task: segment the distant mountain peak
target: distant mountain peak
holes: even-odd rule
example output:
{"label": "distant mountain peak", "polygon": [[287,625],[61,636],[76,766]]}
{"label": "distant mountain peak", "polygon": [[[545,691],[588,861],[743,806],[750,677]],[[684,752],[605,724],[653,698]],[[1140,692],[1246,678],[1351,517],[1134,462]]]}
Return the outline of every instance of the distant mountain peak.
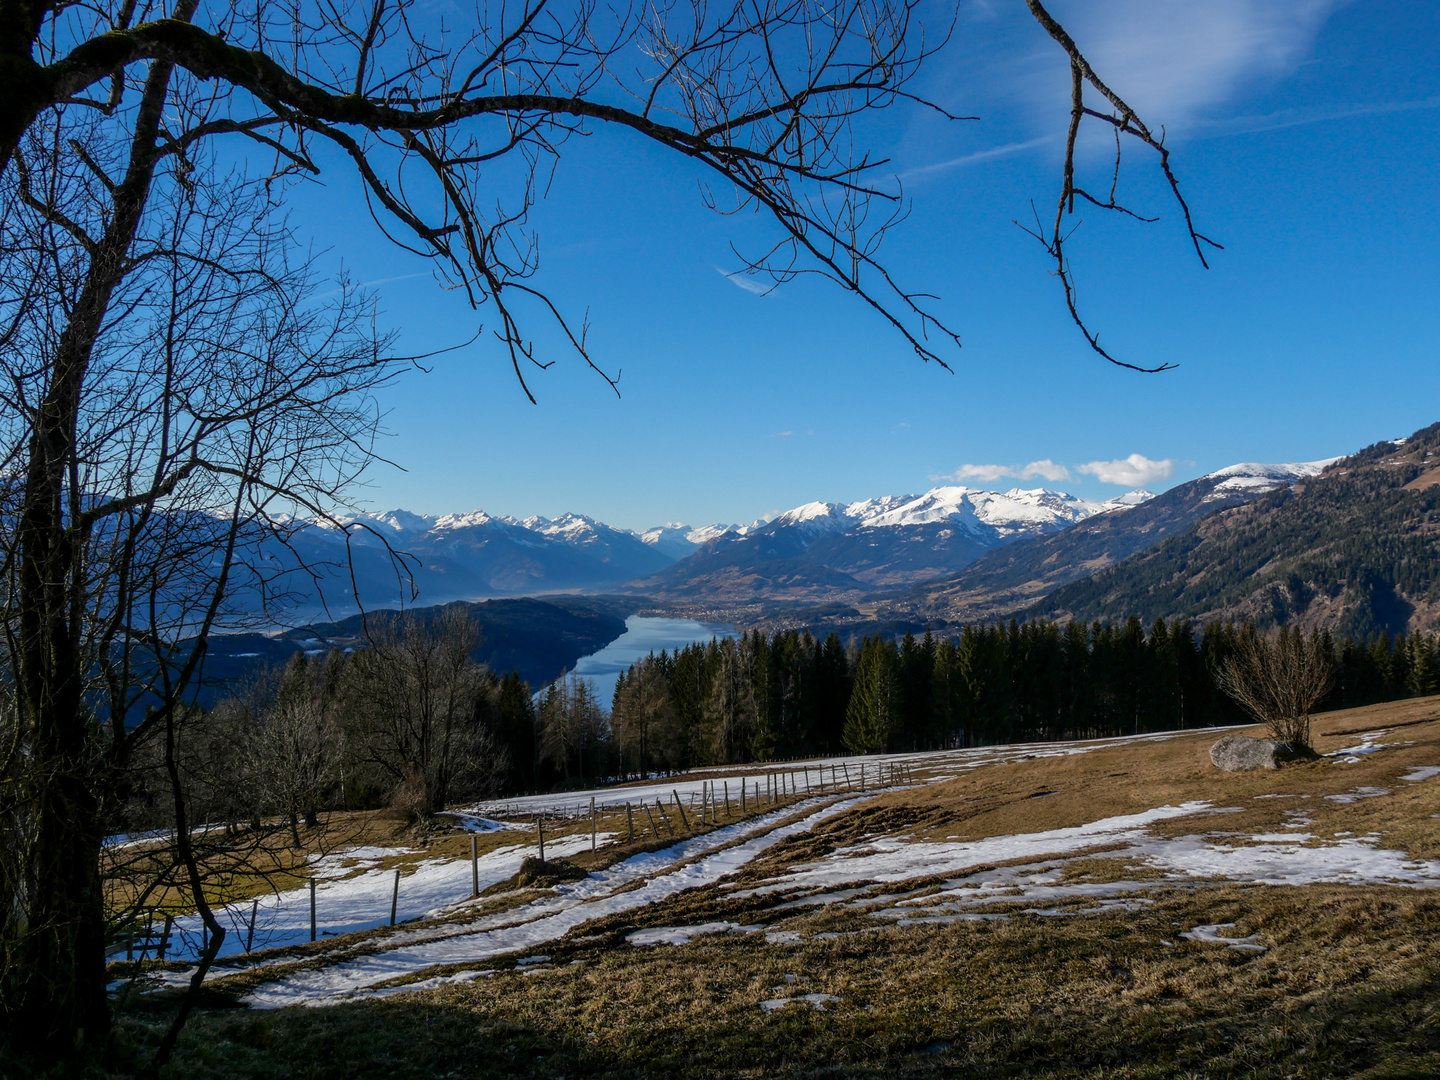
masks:
{"label": "distant mountain peak", "polygon": [[1202,479],[1218,480],[1205,502],[1218,501],[1238,492],[1256,495],[1295,484],[1301,480],[1317,476],[1327,467],[1341,458],[1335,457],[1317,461],[1269,464],[1249,462],[1236,464],[1208,474]]}
{"label": "distant mountain peak", "polygon": [[1107,511],[1117,509],[1127,509],[1141,504],[1155,498],[1155,494],[1141,487],[1108,500],[1101,504]]}

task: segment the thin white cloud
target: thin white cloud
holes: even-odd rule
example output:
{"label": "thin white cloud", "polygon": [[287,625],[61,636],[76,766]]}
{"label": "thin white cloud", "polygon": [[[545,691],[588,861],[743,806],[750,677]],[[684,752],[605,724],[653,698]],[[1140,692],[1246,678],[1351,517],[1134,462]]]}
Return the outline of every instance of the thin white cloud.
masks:
{"label": "thin white cloud", "polygon": [[1042,136],[1025,141],[1010,143],[988,149],[965,154],[948,160],[911,168],[897,174],[897,178],[903,182],[924,178],[934,174],[954,170],[978,163],[1019,154],[1031,149],[1056,141],[1056,136]]}
{"label": "thin white cloud", "polygon": [[[1315,39],[1331,15],[1351,0],[1052,0],[1046,6],[1073,37],[1096,72],[1154,128],[1181,134],[1204,118],[1220,115],[1224,105],[1251,87],[1290,76],[1312,56]],[[1063,54],[1020,5],[1003,16],[1014,50],[995,58],[977,54],[971,66],[1010,99],[1028,104],[1033,134],[1059,132],[1070,103],[1070,71]],[[1109,153],[1114,143],[1108,134],[1095,138],[1091,150]],[[1092,108],[1104,105],[1092,95]]]}
{"label": "thin white cloud", "polygon": [[952,479],[959,482],[974,480],[985,483],[996,483],[1005,477],[1026,480],[1040,478],[1051,482],[1070,479],[1072,473],[1065,467],[1047,458],[1031,462],[1025,465],[965,464],[948,476],[936,477],[931,479]]}
{"label": "thin white cloud", "polygon": [[359,287],[366,288],[378,286],[400,281],[432,276],[432,272],[426,271],[373,280],[361,283]]}
{"label": "thin white cloud", "polygon": [[948,477],[937,477],[937,479],[952,479],[962,482],[969,480],[976,480],[986,483],[994,483],[1005,477],[1012,476],[1014,467],[995,464],[965,464]]}
{"label": "thin white cloud", "polygon": [[742,272],[727,272],[719,267],[712,264],[712,268],[723,277],[739,288],[752,294],[761,295],[769,293],[774,287],[773,283],[764,283]]}
{"label": "thin white cloud", "polygon": [[1154,460],[1133,452],[1128,458],[1109,461],[1094,461],[1076,466],[1076,472],[1092,475],[1102,482],[1134,488],[1166,479],[1173,474],[1176,463],[1173,459]]}
{"label": "thin white cloud", "polygon": [[1028,479],[1038,477],[1050,481],[1068,480],[1071,476],[1069,469],[1047,458],[1030,462],[1026,467],[1020,478]]}
{"label": "thin white cloud", "polygon": [[[1111,0],[1105,3],[1064,0],[1050,9],[1076,40],[1097,72],[1127,101],[1156,122],[1173,124],[1229,99],[1247,83],[1289,75],[1305,60],[1322,25],[1344,0],[1142,0]],[[1063,99],[1068,97],[1068,69],[1059,73]]]}
{"label": "thin white cloud", "polygon": [[[366,289],[389,284],[395,282],[409,280],[417,278],[432,276],[430,272],[426,271],[358,283],[354,288]],[[338,295],[343,291],[340,287],[312,296],[312,300],[326,299],[332,296]]]}
{"label": "thin white cloud", "polygon": [[784,430],[772,433],[767,437],[772,438],[790,438],[796,433],[792,430]]}
{"label": "thin white cloud", "polygon": [[1436,109],[1440,107],[1440,95],[1410,101],[1361,103],[1324,109],[1290,109],[1267,114],[1195,121],[1191,126],[1196,134],[1207,137],[1263,132],[1359,117]]}

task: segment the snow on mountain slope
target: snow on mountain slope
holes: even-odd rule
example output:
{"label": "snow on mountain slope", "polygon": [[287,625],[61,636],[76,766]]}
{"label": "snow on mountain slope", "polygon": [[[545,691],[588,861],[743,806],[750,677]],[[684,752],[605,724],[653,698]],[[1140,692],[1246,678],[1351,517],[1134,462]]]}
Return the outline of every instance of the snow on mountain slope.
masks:
{"label": "snow on mountain slope", "polygon": [[1145,489],[1137,489],[1108,500],[1101,504],[1105,511],[1116,509],[1128,509],[1155,498],[1155,494]]}
{"label": "snow on mountain slope", "polygon": [[701,545],[728,534],[744,535],[754,527],[720,523],[694,528],[678,522],[672,522],[643,531],[637,535],[642,542],[678,560],[692,553]]}
{"label": "snow on mountain slope", "polygon": [[1256,495],[1290,485],[1307,478],[1316,476],[1339,457],[1309,462],[1269,464],[1257,463],[1241,463],[1207,474],[1206,479],[1219,479],[1206,501],[1217,501],[1228,497],[1231,493],[1240,492]]}
{"label": "snow on mountain slope", "polygon": [[1044,489],[1015,489],[1002,493],[973,489],[961,486],[939,487],[861,520],[860,528],[873,528],[932,524],[944,521],[977,532],[993,530],[1000,538],[1065,526],[1105,510],[1104,505],[1061,492]]}

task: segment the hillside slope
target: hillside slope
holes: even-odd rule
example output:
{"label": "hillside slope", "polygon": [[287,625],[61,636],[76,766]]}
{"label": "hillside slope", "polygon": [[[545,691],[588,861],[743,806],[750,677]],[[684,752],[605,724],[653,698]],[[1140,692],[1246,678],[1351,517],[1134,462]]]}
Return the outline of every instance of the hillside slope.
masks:
{"label": "hillside slope", "polygon": [[1202,518],[1318,474],[1331,461],[1274,465],[1239,464],[1180,485],[1121,512],[1113,510],[1081,521],[1061,531],[1026,538],[989,551],[956,574],[916,587],[887,606],[925,621],[960,622],[1006,617],[1067,583],[1092,574],[1188,529]]}
{"label": "hillside slope", "polygon": [[[601,649],[625,631],[625,617],[610,604],[601,601],[593,604],[558,598],[553,602],[517,597],[412,609],[406,615],[427,624],[452,607],[461,606],[478,629],[480,641],[471,658],[502,674],[515,669],[531,686],[540,687],[574,666],[578,658]],[[322,655],[333,648],[348,650],[366,646],[365,618],[357,615],[336,622],[311,624],[276,636],[256,634],[215,635],[209,639],[205,664],[206,690],[204,700],[211,701],[232,691],[235,685],[261,668],[285,663],[296,654]]]}
{"label": "hillside slope", "polygon": [[1314,479],[1205,518],[1185,532],[1085,579],[1062,587],[1027,609],[1031,615],[1084,620],[1186,616],[1201,619],[1251,619],[1262,625],[1291,624],[1327,628],[1340,635],[1440,629],[1440,423],[1400,441],[1379,443],[1333,464]]}

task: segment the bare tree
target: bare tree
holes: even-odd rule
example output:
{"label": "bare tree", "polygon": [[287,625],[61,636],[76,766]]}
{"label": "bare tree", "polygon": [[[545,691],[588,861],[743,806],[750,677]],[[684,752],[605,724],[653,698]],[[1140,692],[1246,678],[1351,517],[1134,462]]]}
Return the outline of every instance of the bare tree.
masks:
{"label": "bare tree", "polygon": [[[372,330],[370,311],[348,287],[324,299],[267,195],[265,177],[221,172],[205,140],[188,137],[214,121],[208,96],[175,91],[168,65],[158,64],[115,115],[51,108],[27,129],[0,181],[0,530],[0,629],[14,674],[15,739],[0,763],[0,814],[22,839],[2,879],[0,1017],[22,1045],[69,1051],[108,1032],[103,963],[106,920],[100,855],[116,784],[135,748],[148,740],[165,749],[166,774],[179,777],[178,724],[200,678],[208,634],[249,626],[289,592],[297,566],[283,557],[297,511],[324,515],[366,460],[379,417],[373,395],[394,370]],[[184,793],[175,791],[176,860],[193,862]]]}
{"label": "bare tree", "polygon": [[[392,370],[351,291],[322,302],[274,210],[292,179],[315,176],[336,154],[365,187],[376,222],[396,243],[431,260],[442,283],[493,314],[489,328],[519,378],[551,361],[533,351],[530,319],[549,319],[587,364],[586,329],[535,283],[540,248],[527,217],[569,137],[606,131],[659,145],[696,170],[706,204],[720,211],[759,210],[774,226],[770,244],[739,256],[743,269],[781,283],[802,272],[829,277],[885,319],[928,361],[958,342],[922,294],[890,278],[877,247],[905,207],[857,138],[856,118],[915,98],[914,79],[949,31],[926,35],[917,22],[918,0],[680,2],[616,9],[583,2],[558,10],[547,0],[479,0],[471,18],[428,25],[414,0],[229,0],[199,13],[197,0],[0,1],[0,530],[7,646],[16,677],[13,740],[0,759],[0,815],[23,846],[5,870],[0,1015],[20,1046],[67,1053],[107,1032],[99,855],[111,779],[137,738],[155,738],[174,786],[176,856],[186,865],[199,911],[211,923],[192,849],[178,753],[178,711],[197,682],[209,633],[243,624],[242,589],[262,597],[250,610],[282,600],[294,566],[277,565],[290,515],[333,518],[338,499],[368,458],[376,414],[371,396]],[[1140,131],[1127,108],[1115,130]]]}
{"label": "bare tree", "polygon": [[478,630],[461,605],[452,605],[430,620],[387,613],[375,616],[369,646],[352,657],[346,679],[347,738],[353,754],[388,780],[388,788],[417,815],[428,815],[444,808],[456,791],[484,788],[486,779],[504,772],[497,741],[481,722],[486,698],[492,691],[484,668],[470,658],[478,643]]}
{"label": "bare tree", "polygon": [[1217,684],[1250,714],[1267,726],[1274,739],[1297,750],[1311,749],[1310,712],[1328,694],[1333,683],[1333,659],[1317,634],[1308,640],[1300,629],[1283,628],[1265,637],[1249,627],[1237,637],[1234,651],[1217,672]]}
{"label": "bare tree", "polygon": [[244,743],[251,759],[248,773],[255,778],[256,794],[288,823],[294,845],[300,847],[299,823],[317,827],[321,805],[339,784],[342,745],[341,710],[345,657],[337,651],[324,659],[313,661],[301,653],[288,664],[272,698],[255,719]]}

